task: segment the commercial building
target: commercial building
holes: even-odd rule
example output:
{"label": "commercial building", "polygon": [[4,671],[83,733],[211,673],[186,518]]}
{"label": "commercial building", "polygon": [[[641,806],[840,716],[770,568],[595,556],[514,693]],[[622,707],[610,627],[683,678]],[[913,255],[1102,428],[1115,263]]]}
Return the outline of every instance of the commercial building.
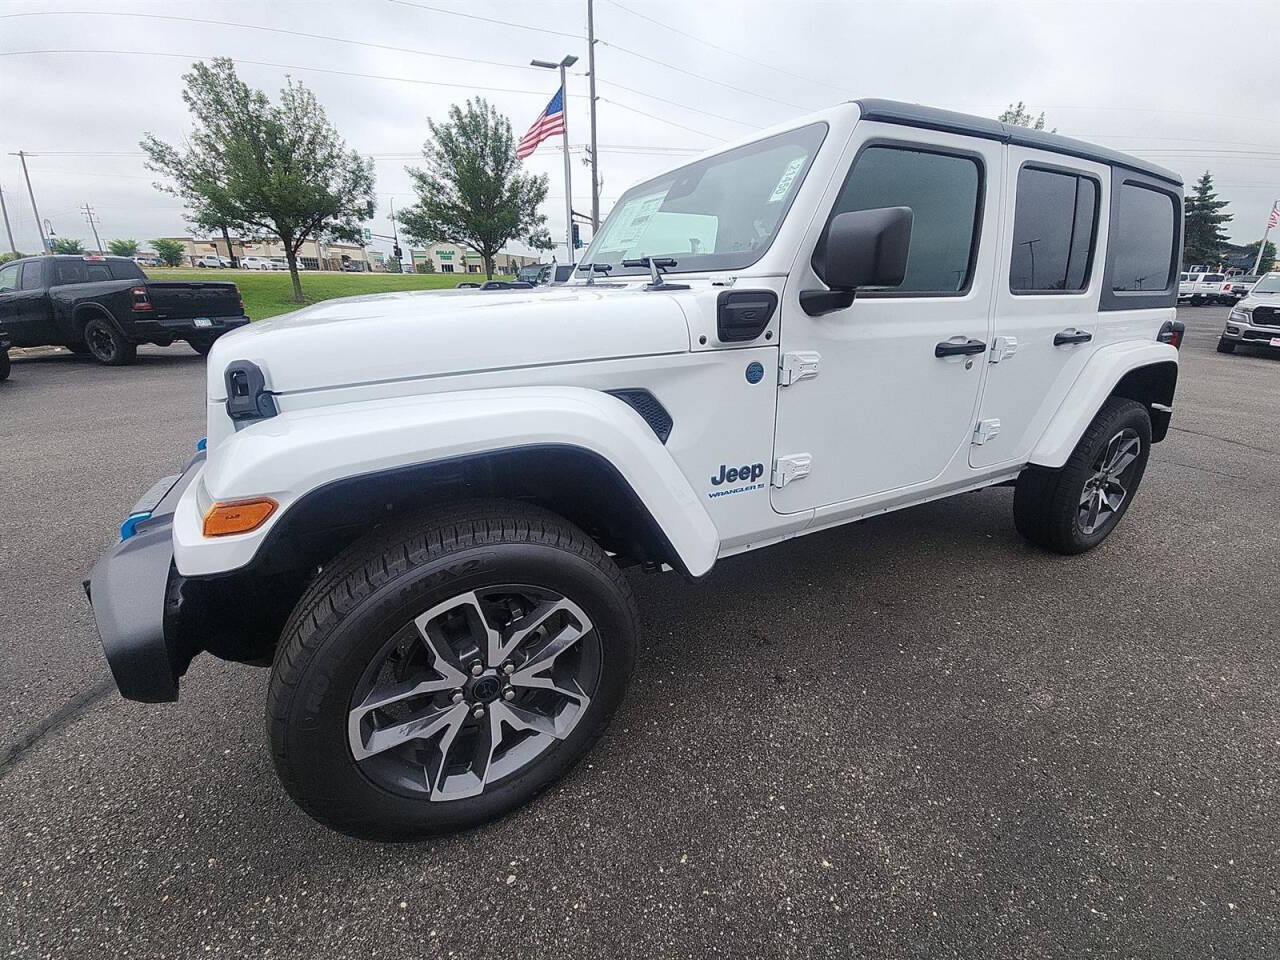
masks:
{"label": "commercial building", "polygon": [[[422,249],[410,250],[414,271],[419,273],[419,265],[431,263],[428,272],[445,273],[484,273],[483,261],[480,255],[469,248],[450,243],[437,243]],[[523,265],[539,262],[537,257],[511,254],[504,251],[497,254],[494,259],[495,272],[501,274],[513,274]]]}
{"label": "commercial building", "polygon": [[[328,243],[312,240],[304,242],[298,254],[303,267],[310,270],[346,270],[352,262],[365,264],[359,269],[368,270],[373,268],[373,259],[363,246],[347,243]],[[227,244],[222,238],[196,238],[185,236],[168,238],[183,244],[188,264],[193,265],[196,258],[212,254],[224,257],[228,257]],[[278,240],[248,241],[232,237],[231,242],[232,253],[237,259],[246,256],[285,258],[284,246]]]}

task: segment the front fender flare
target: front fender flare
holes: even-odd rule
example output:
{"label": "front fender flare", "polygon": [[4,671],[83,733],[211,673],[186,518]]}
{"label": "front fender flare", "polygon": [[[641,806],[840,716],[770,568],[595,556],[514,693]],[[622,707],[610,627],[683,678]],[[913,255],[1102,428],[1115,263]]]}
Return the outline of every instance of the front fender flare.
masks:
{"label": "front fender flare", "polygon": [[1030,464],[1053,469],[1061,468],[1067,461],[1082,435],[1101,407],[1125,376],[1139,368],[1178,362],[1178,350],[1170,345],[1157,342],[1123,342],[1102,347],[1089,359],[1046,428],[1029,459]]}
{"label": "front fender flare", "polygon": [[[249,563],[275,525],[305,494],[335,481],[454,458],[535,445],[559,445],[580,448],[601,457],[615,468],[653,518],[688,572],[697,577],[711,569],[719,549],[718,532],[683,473],[643,419],[621,400],[601,392],[580,387],[530,387],[441,393],[288,411],[248,426],[211,448],[199,482],[191,484],[179,504],[174,521],[174,559],[180,573],[187,577],[227,573]],[[264,526],[244,535],[204,538],[201,520],[210,503],[265,496],[274,498],[280,506]]]}

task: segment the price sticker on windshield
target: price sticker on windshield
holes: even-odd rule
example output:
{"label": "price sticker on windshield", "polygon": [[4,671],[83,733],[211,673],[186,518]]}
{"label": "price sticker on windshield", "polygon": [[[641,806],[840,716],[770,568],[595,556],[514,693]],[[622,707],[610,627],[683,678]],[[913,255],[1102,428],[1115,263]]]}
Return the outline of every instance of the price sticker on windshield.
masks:
{"label": "price sticker on windshield", "polygon": [[806,157],[802,156],[794,159],[787,165],[768,200],[769,203],[778,202],[785,198],[805,162]]}

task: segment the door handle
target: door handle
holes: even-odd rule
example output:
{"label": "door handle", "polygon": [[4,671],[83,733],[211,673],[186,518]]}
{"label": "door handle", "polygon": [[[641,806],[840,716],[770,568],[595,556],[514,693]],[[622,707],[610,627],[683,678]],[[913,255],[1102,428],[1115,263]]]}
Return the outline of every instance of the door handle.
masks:
{"label": "door handle", "polygon": [[935,357],[942,358],[963,355],[974,355],[986,352],[987,344],[980,340],[971,338],[963,342],[944,341],[936,344],[935,349]]}
{"label": "door handle", "polygon": [[1061,331],[1055,335],[1053,342],[1055,346],[1084,343],[1091,341],[1092,337],[1091,333],[1073,328],[1068,328],[1065,330]]}

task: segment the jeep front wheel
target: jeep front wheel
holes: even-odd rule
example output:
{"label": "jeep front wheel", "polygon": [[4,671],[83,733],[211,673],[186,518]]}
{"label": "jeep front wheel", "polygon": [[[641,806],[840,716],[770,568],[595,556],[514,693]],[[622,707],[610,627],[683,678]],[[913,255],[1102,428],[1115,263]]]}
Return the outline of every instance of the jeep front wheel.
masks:
{"label": "jeep front wheel", "polygon": [[289,794],[312,817],[347,834],[374,839],[404,839],[474,826],[523,804],[564,774],[602,734],[622,698],[636,653],[636,607],[629,585],[613,561],[585,534],[554,514],[522,504],[478,502],[431,514],[355,543],[336,559],[301,599],[282,634],[268,691],[267,720],[276,768]]}
{"label": "jeep front wheel", "polygon": [[1041,547],[1063,554],[1078,554],[1093,548],[1109,535],[1129,507],[1141,481],[1150,452],[1152,423],[1145,407],[1132,400],[1115,397],[1108,399],[1083,435],[1065,465],[1057,471],[1031,466],[1018,477],[1014,500],[1015,525],[1022,536]]}

